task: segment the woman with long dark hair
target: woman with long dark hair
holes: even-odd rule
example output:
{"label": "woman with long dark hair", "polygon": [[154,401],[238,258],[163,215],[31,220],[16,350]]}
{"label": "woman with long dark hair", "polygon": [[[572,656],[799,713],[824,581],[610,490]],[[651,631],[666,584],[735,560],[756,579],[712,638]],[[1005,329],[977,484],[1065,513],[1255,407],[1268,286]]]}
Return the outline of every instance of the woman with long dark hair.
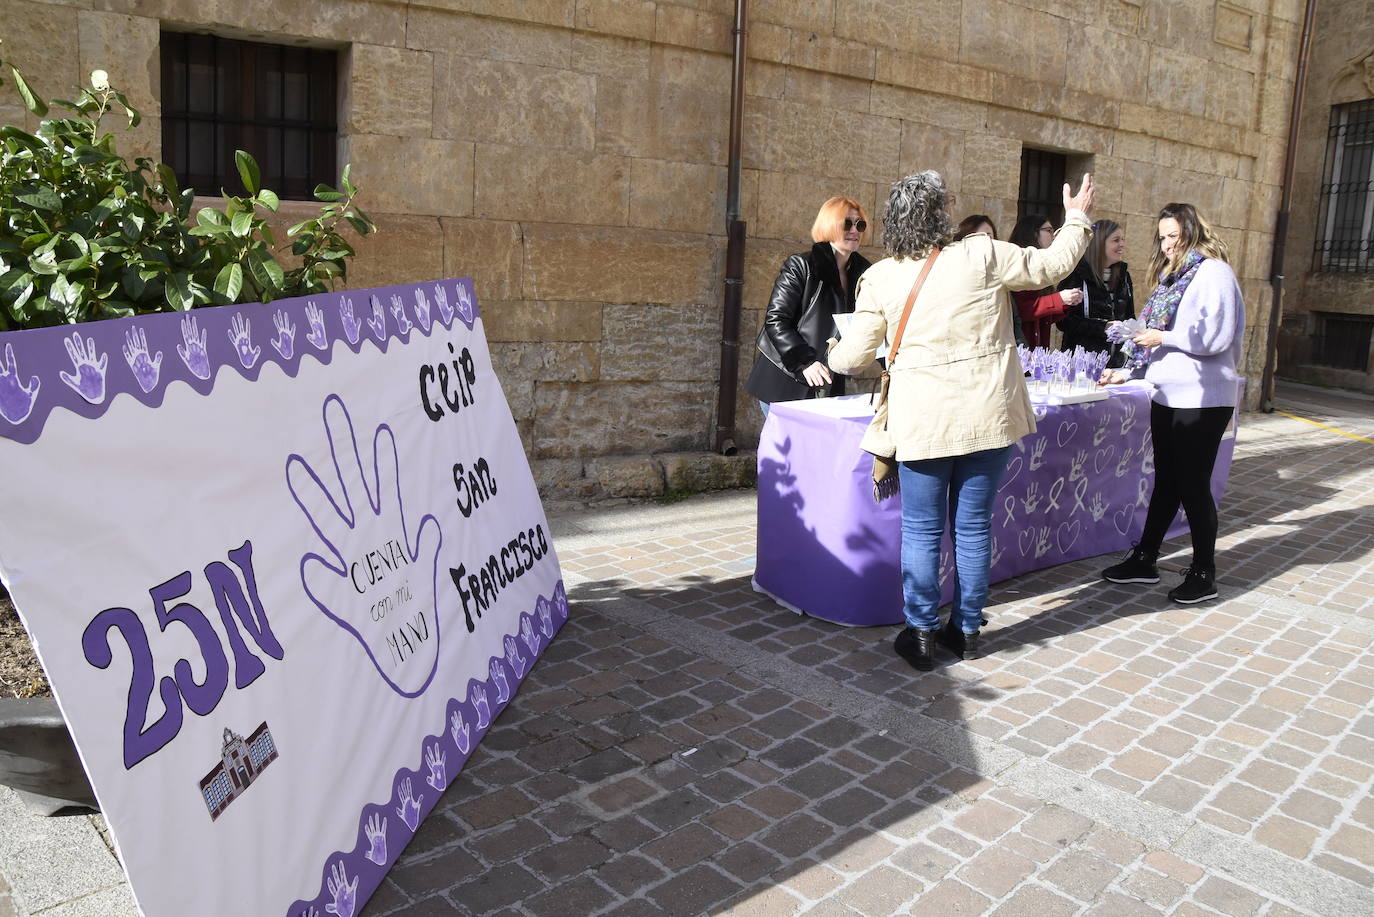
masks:
{"label": "woman with long dark hair", "polygon": [[[1081,304],[1081,292],[1072,290],[1056,291],[1052,285],[1038,290],[1014,291],[1012,295],[1021,323],[1022,337],[1028,347],[1049,347],[1051,342],[1050,332],[1055,322],[1062,318],[1069,308]],[[1055,239],[1055,230],[1048,217],[1040,214],[1027,214],[1017,221],[1009,238],[1010,243],[1026,248],[1044,249],[1049,247]]]}
{"label": "woman with long dark hair", "polygon": [[[1110,220],[1100,220],[1094,223],[1094,236],[1083,258],[1073,272],[1059,286],[1061,292],[1072,289],[1080,291],[1085,296],[1080,305],[1069,308],[1057,325],[1063,333],[1062,349],[1071,350],[1079,346],[1089,351],[1102,352],[1113,351],[1113,346],[1106,336],[1106,327],[1112,322],[1135,318],[1133,284],[1124,258],[1125,248],[1124,232],[1118,223]],[[1112,353],[1108,366],[1115,368],[1121,365],[1121,354],[1117,351]]]}
{"label": "woman with long dark hair", "polygon": [[1125,560],[1102,571],[1103,578],[1115,583],[1159,583],[1156,560],[1167,531],[1181,505],[1188,522],[1194,555],[1181,584],[1167,594],[1176,603],[1193,604],[1217,597],[1214,553],[1219,521],[1211,490],[1211,478],[1220,443],[1237,403],[1237,369],[1246,318],[1241,291],[1228,259],[1228,247],[1191,203],[1169,203],[1159,212],[1157,236],[1147,274],[1159,282],[1140,313],[1144,326],[1126,348],[1125,368],[1105,371],[1103,381],[1114,384],[1132,376],[1152,382],[1151,429],[1156,477],[1140,539]]}

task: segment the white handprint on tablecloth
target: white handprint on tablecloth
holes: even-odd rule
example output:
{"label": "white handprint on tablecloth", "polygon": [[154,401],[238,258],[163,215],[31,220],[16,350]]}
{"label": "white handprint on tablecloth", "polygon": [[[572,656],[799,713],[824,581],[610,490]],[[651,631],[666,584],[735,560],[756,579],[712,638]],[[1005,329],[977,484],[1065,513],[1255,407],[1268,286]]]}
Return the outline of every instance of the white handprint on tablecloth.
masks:
{"label": "white handprint on tablecloth", "polygon": [[361,322],[355,315],[353,302],[351,298],[345,296],[340,299],[340,312],[341,322],[347,339],[352,346],[357,344],[361,334]]}
{"label": "white handprint on tablecloth", "polygon": [[397,813],[413,833],[417,829],[420,817],[420,804],[423,800],[423,796],[417,797],[413,794],[412,782],[408,776],[401,780],[399,791],[399,803],[396,809]]}
{"label": "white handprint on tablecloth", "polygon": [[387,857],[386,834],[388,821],[386,817],[374,812],[365,825],[365,831],[370,847],[366,854],[367,859],[378,865],[385,865]]}
{"label": "white handprint on tablecloth", "polygon": [[487,694],[485,689],[480,683],[472,687],[471,694],[473,705],[477,715],[476,729],[484,729],[491,723],[491,712]]}
{"label": "white handprint on tablecloth", "polygon": [[1028,513],[1033,512],[1040,503],[1040,497],[1038,484],[1032,481],[1027,484],[1025,495],[1021,501],[1024,510]]}
{"label": "white handprint on tablecloth", "polygon": [[1044,455],[1047,444],[1047,438],[1042,436],[1037,439],[1032,448],[1028,464],[1029,469],[1033,471],[1039,469],[1044,463]]}
{"label": "white handprint on tablecloth", "polygon": [[531,654],[538,653],[539,641],[538,635],[534,632],[533,621],[532,617],[527,615],[521,615],[520,636]]}
{"label": "white handprint on tablecloth", "polygon": [[1047,554],[1052,545],[1051,529],[1047,526],[1037,528],[1036,532],[1035,557],[1039,558]]}
{"label": "white handprint on tablecloth", "polygon": [[471,727],[465,720],[460,710],[456,710],[451,714],[450,723],[450,733],[461,754],[467,755],[471,747]]}
{"label": "white handprint on tablecloth", "polygon": [[1110,507],[1104,500],[1101,493],[1095,493],[1092,501],[1089,507],[1089,512],[1094,522],[1100,522]]}
{"label": "white handprint on tablecloth", "polygon": [[328,349],[328,334],[326,329],[324,315],[321,309],[312,301],[308,301],[306,309],[306,316],[310,329],[305,338],[317,349],[322,351]]}
{"label": "white handprint on tablecloth", "polygon": [[349,881],[344,865],[341,861],[333,865],[326,884],[333,901],[326,904],[326,911],[340,917],[353,917],[357,905],[356,892],[359,877],[355,876]]}
{"label": "white handprint on tablecloth", "polygon": [[427,783],[441,793],[446,787],[446,755],[436,743],[427,747],[425,755],[425,761],[430,773],[426,779]]}
{"label": "white handprint on tablecloth", "polygon": [[505,652],[505,657],[515,674],[516,678],[523,678],[526,668],[525,662],[520,653],[516,639],[508,634],[503,640]]}
{"label": "white handprint on tablecloth", "polygon": [[497,658],[492,658],[489,665],[489,673],[497,693],[496,700],[497,704],[505,704],[510,698],[511,694],[504,667]]}
{"label": "white handprint on tablecloth", "polygon": [[1069,482],[1076,481],[1084,476],[1085,472],[1085,466],[1089,455],[1085,449],[1079,449],[1071,461],[1068,477]]}
{"label": "white handprint on tablecloth", "polygon": [[199,330],[195,316],[187,316],[180,321],[184,344],[177,344],[177,351],[183,362],[194,376],[203,380],[208,380],[211,372],[206,344],[208,331]]}
{"label": "white handprint on tablecloth", "polygon": [[277,332],[277,336],[271,342],[275,350],[286,360],[292,359],[294,352],[294,339],[297,327],[292,323],[288,314],[282,310],[277,310],[274,314],[274,326]]}

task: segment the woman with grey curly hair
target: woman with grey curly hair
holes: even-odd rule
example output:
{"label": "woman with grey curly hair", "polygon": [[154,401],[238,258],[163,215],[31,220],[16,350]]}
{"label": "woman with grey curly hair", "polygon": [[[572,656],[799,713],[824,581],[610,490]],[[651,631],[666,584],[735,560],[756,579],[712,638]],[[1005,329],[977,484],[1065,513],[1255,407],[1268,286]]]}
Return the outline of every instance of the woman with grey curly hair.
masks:
{"label": "woman with grey curly hair", "polygon": [[[1076,196],[1064,185],[1065,224],[1048,249],[1023,248],[977,233],[953,243],[946,188],[938,172],[928,171],[906,177],[892,186],[883,226],[883,244],[888,257],[871,266],[860,281],[854,315],[842,340],[832,345],[828,363],[839,372],[853,373],[869,365],[892,328],[898,354],[889,368],[888,430],[895,445],[902,504],[902,565],[905,626],[893,647],[915,669],[931,669],[936,640],[965,660],[979,657],[979,633],[988,592],[992,501],[1013,444],[1036,428],[1015,345],[1009,291],[1042,288],[1057,283],[1075,267],[1092,235],[1088,213],[1096,195],[1091,176],[1085,176]],[[950,521],[957,573],[953,603],[947,623],[940,627],[939,543]],[[901,319],[923,270],[928,274],[904,325]]]}

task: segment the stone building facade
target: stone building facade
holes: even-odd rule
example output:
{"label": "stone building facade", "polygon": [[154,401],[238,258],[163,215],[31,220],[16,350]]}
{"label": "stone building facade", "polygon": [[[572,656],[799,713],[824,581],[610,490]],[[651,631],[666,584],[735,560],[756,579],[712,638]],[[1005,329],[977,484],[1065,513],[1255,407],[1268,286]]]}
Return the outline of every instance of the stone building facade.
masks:
{"label": "stone building facade", "polygon": [[1366,0],[1325,0],[1317,5],[1297,154],[1289,239],[1284,261],[1286,283],[1278,345],[1278,373],[1285,378],[1374,392],[1374,219],[1369,211],[1374,204],[1374,180],[1369,159],[1374,150],[1374,6]]}
{"label": "stone building facade", "polygon": [[[159,153],[160,32],[197,31],[257,41],[339,48],[339,147],[383,232],[366,240],[349,281],[353,287],[455,275],[473,275],[509,402],[542,482],[564,482],[571,497],[662,489],[664,466],[640,456],[710,450],[719,369],[733,0],[156,0],[0,0],[4,56],[22,65],[42,92],[57,95],[100,66],[148,113],[131,147]],[[890,181],[914,170],[938,168],[957,195],[960,213],[990,213],[1006,236],[1016,217],[1023,149],[1063,153],[1070,173],[1097,173],[1100,214],[1123,223],[1139,289],[1159,205],[1174,200],[1194,201],[1230,240],[1249,308],[1245,369],[1257,394],[1270,292],[1267,277],[1302,6],[1290,0],[756,0],[750,4],[743,151],[743,214],[749,234],[740,378],[748,373],[760,314],[784,255],[805,248],[816,206],[835,193],[857,197],[876,221]],[[750,445],[762,420],[753,401],[738,399],[739,443]],[[4,97],[0,117],[24,119],[12,98]]]}

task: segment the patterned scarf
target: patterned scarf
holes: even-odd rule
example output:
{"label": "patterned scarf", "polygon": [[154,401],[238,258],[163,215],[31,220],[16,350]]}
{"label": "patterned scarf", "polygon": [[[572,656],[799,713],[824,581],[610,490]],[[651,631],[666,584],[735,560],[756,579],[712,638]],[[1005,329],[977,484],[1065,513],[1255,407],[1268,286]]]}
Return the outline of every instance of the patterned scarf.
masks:
{"label": "patterned scarf", "polygon": [[[1205,257],[1195,249],[1186,256],[1180,269],[1175,273],[1163,278],[1148,299],[1140,315],[1141,327],[1164,331],[1172,328],[1180,302]],[[1126,368],[1142,369],[1148,363],[1150,349],[1142,347],[1128,340],[1123,346]]]}

